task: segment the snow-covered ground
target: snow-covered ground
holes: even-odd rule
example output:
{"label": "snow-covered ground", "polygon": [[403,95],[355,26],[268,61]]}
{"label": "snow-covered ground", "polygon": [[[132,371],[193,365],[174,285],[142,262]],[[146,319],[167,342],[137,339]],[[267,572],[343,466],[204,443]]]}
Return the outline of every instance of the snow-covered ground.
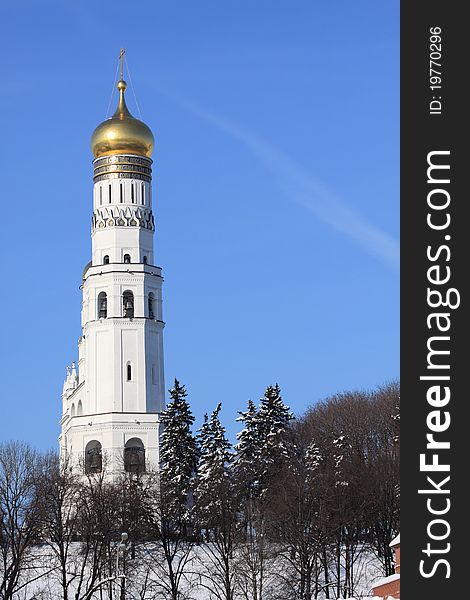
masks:
{"label": "snow-covered ground", "polygon": [[[139,563],[128,558],[126,572],[126,598],[142,600],[165,600],[171,597],[165,589],[165,583],[168,579],[164,560],[160,550],[156,545],[149,544],[141,549]],[[218,593],[217,586],[222,582],[215,572],[207,547],[202,546],[193,548],[185,563],[181,588],[183,593],[180,600],[220,600],[223,596]],[[58,570],[54,570],[54,557],[47,545],[37,549],[34,563],[23,576],[22,582],[24,586],[17,594],[14,600],[60,600],[63,596]],[[383,577],[379,563],[370,552],[363,552],[355,565],[353,600],[373,600],[372,589]],[[279,557],[266,560],[264,567],[264,585],[263,600],[295,600],[295,592],[288,592],[283,582],[289,570],[286,562]],[[116,581],[105,581],[93,592],[87,596],[86,587],[82,587],[78,600],[117,600],[119,587]],[[243,590],[247,585],[247,571],[241,562],[241,556],[233,557],[235,593],[234,600],[250,600],[253,596]],[[68,578],[70,579],[69,600],[75,599],[80,564],[79,545],[75,543],[71,556]],[[336,586],[333,581],[330,585],[330,600],[336,600]],[[319,591],[318,600],[326,599],[324,591]],[[109,579],[109,575],[103,574],[103,580]],[[325,583],[319,580],[319,589]]]}

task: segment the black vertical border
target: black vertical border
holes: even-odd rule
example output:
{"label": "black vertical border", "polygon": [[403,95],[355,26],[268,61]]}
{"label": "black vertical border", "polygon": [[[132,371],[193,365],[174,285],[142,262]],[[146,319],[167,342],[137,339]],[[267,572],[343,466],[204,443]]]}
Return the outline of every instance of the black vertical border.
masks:
{"label": "black vertical border", "polygon": [[[465,214],[470,206],[470,195],[466,188],[470,185],[470,153],[467,147],[470,134],[467,117],[470,101],[466,96],[470,70],[469,66],[470,24],[464,17],[465,2],[426,1],[401,2],[401,319],[401,589],[402,599],[441,600],[467,596],[470,569],[465,548],[470,528],[465,514],[469,503],[465,488],[469,466],[470,423],[465,417],[470,400],[466,374],[470,372],[470,352],[468,318],[468,282],[470,270],[466,265],[469,257],[467,241],[470,237]],[[451,449],[439,452],[439,462],[450,462],[450,510],[443,518],[449,522],[451,529],[450,537],[439,542],[428,539],[427,526],[434,517],[426,509],[427,496],[418,494],[418,489],[429,488],[426,476],[419,468],[419,455],[426,451],[427,415],[433,409],[425,400],[430,381],[420,381],[420,376],[427,374],[427,341],[431,333],[425,320],[431,311],[427,304],[427,270],[431,264],[426,256],[427,246],[435,248],[446,243],[450,246],[451,261],[439,260],[443,268],[448,265],[452,271],[449,286],[459,289],[462,301],[458,309],[450,310],[450,355],[442,359],[449,364],[451,399],[445,410],[450,410],[451,427],[436,438],[450,441]],[[446,232],[431,231],[426,224],[428,210],[427,195],[430,189],[426,176],[428,151],[450,150],[450,184],[446,188],[451,194],[450,214],[452,223]],[[430,27],[440,27],[442,31],[442,93],[432,92],[429,87]],[[439,557],[449,561],[451,578],[446,578],[447,566],[440,564],[432,577],[426,578],[420,574],[420,561],[424,559],[428,573]],[[442,97],[442,115],[430,115],[429,106],[432,94]],[[450,552],[428,556],[422,552],[429,541],[434,549],[443,549],[449,542]],[[435,473],[435,481],[441,481],[446,474]],[[444,496],[435,495],[437,508],[439,496],[444,507]],[[443,240],[447,233],[452,240]]]}

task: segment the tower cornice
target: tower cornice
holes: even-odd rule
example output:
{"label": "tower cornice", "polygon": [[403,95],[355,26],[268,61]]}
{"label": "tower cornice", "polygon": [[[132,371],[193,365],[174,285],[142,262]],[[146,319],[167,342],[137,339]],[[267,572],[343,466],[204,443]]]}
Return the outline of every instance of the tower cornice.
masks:
{"label": "tower cornice", "polygon": [[139,227],[153,231],[155,230],[155,221],[151,209],[147,207],[137,206],[115,206],[101,207],[95,209],[92,216],[92,230],[103,229],[110,227]]}

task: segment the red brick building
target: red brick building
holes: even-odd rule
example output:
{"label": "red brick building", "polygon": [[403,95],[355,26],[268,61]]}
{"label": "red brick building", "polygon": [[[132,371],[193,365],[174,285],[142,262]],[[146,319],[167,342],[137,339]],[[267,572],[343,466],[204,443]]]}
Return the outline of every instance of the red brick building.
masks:
{"label": "red brick building", "polygon": [[390,543],[390,547],[395,551],[395,574],[381,579],[377,581],[373,588],[373,595],[386,600],[390,600],[393,598],[400,599],[400,533],[398,536]]}

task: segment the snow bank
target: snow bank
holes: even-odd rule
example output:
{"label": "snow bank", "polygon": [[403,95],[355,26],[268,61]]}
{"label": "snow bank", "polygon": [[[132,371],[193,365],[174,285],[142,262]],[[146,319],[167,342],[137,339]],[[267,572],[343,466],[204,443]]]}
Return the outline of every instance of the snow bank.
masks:
{"label": "snow bank", "polygon": [[377,587],[390,583],[399,579],[400,579],[400,574],[394,574],[387,577],[382,578],[375,582],[374,581],[373,588]]}

